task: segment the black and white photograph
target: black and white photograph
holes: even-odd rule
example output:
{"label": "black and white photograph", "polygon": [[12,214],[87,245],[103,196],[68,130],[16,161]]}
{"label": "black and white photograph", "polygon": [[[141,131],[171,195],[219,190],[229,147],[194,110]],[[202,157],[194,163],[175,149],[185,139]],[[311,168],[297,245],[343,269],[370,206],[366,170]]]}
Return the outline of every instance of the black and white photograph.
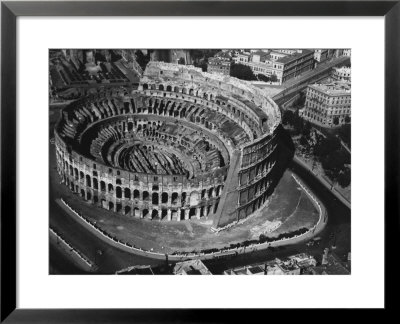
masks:
{"label": "black and white photograph", "polygon": [[49,53],[49,275],[87,274],[142,275],[351,275],[351,48],[284,48],[160,49],[50,48]]}

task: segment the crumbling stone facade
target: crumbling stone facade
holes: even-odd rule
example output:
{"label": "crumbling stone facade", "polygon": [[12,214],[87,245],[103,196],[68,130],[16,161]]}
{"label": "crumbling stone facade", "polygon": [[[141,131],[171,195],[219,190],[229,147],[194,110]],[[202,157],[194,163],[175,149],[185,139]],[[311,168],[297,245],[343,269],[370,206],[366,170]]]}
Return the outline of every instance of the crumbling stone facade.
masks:
{"label": "crumbling stone facade", "polygon": [[278,148],[277,131],[281,121],[278,106],[260,90],[243,81],[224,76],[205,73],[196,67],[150,61],[137,89],[128,89],[123,87],[107,88],[103,93],[77,100],[62,110],[62,116],[55,129],[57,167],[63,183],[85,200],[97,206],[131,217],[176,221],[205,218],[213,219],[213,227],[218,228],[247,217],[261,207],[271,193],[276,183],[274,169],[280,162],[276,153]]}

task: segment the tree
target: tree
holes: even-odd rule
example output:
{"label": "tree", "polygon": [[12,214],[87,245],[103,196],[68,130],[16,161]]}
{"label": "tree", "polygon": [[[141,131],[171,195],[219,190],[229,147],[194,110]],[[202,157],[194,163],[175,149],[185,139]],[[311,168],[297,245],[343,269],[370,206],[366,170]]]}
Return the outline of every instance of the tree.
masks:
{"label": "tree", "polygon": [[309,121],[305,121],[304,124],[304,126],[302,132],[303,136],[307,137],[307,139],[310,135],[311,129],[311,125]]}
{"label": "tree", "polygon": [[339,185],[344,188],[349,186],[351,182],[351,173],[350,168],[346,167],[343,172],[339,175],[337,180]]}
{"label": "tree", "polygon": [[144,71],[147,65],[150,60],[150,56],[149,53],[146,55],[145,56],[141,50],[136,50],[135,52],[136,60],[139,65],[142,69]]}
{"label": "tree", "polygon": [[314,155],[321,160],[323,158],[327,156],[327,155],[340,149],[341,146],[340,141],[337,137],[331,135],[318,141],[314,147]]}
{"label": "tree", "polygon": [[277,82],[278,80],[277,76],[274,74],[272,74],[270,78],[270,81],[273,82]]}
{"label": "tree", "polygon": [[334,125],[338,125],[339,123],[339,118],[338,117],[334,117],[333,122]]}
{"label": "tree", "polygon": [[351,144],[351,126],[350,124],[347,124],[343,125],[339,128],[338,133],[343,142],[347,144],[349,147]]}
{"label": "tree", "polygon": [[235,77],[239,79],[251,81],[253,80],[257,80],[257,79],[254,74],[250,67],[245,65],[232,63],[230,71],[230,76]]}
{"label": "tree", "polygon": [[308,142],[305,136],[301,136],[300,140],[300,144],[303,146],[307,146],[308,144]]}
{"label": "tree", "polygon": [[344,173],[347,166],[345,165],[350,163],[350,157],[347,151],[342,149],[338,149],[340,150],[330,152],[330,153],[321,159],[321,162],[325,172],[330,179],[337,182],[341,174]]}
{"label": "tree", "polygon": [[293,106],[296,107],[303,107],[305,103],[306,99],[306,96],[304,92],[300,92],[299,97],[293,102]]}
{"label": "tree", "polygon": [[262,74],[258,74],[257,76],[258,80],[266,82],[269,82],[270,80],[270,78],[269,77]]}

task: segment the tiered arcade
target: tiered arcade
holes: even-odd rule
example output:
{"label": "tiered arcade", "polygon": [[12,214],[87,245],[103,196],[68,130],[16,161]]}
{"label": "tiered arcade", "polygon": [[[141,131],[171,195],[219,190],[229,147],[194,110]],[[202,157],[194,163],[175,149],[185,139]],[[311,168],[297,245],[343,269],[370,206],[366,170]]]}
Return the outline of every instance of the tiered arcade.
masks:
{"label": "tiered arcade", "polygon": [[100,95],[86,97],[65,107],[55,130],[57,162],[58,171],[64,184],[84,199],[100,207],[131,217],[176,221],[206,218],[211,218],[216,229],[246,217],[261,207],[271,193],[277,181],[273,168],[277,163],[277,129],[280,123],[280,114],[277,105],[261,91],[242,81],[232,78],[204,73],[199,68],[150,61],[137,89],[109,88]]}

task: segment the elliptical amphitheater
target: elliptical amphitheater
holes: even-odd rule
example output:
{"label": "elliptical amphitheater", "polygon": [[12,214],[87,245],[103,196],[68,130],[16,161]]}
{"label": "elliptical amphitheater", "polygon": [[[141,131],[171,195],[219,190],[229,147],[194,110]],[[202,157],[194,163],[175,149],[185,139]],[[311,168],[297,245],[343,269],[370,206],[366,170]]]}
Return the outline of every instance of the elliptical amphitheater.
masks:
{"label": "elliptical amphitheater", "polygon": [[57,169],[63,183],[84,200],[104,209],[130,217],[166,221],[189,221],[193,219],[211,219],[213,229],[219,229],[245,218],[260,209],[272,193],[287,164],[287,159],[281,157],[280,150],[281,115],[278,106],[260,89],[253,87],[248,82],[224,76],[205,73],[196,67],[157,62],[149,62],[137,88],[108,87],[98,94],[84,97],[63,109],[61,117],[55,129]]}

